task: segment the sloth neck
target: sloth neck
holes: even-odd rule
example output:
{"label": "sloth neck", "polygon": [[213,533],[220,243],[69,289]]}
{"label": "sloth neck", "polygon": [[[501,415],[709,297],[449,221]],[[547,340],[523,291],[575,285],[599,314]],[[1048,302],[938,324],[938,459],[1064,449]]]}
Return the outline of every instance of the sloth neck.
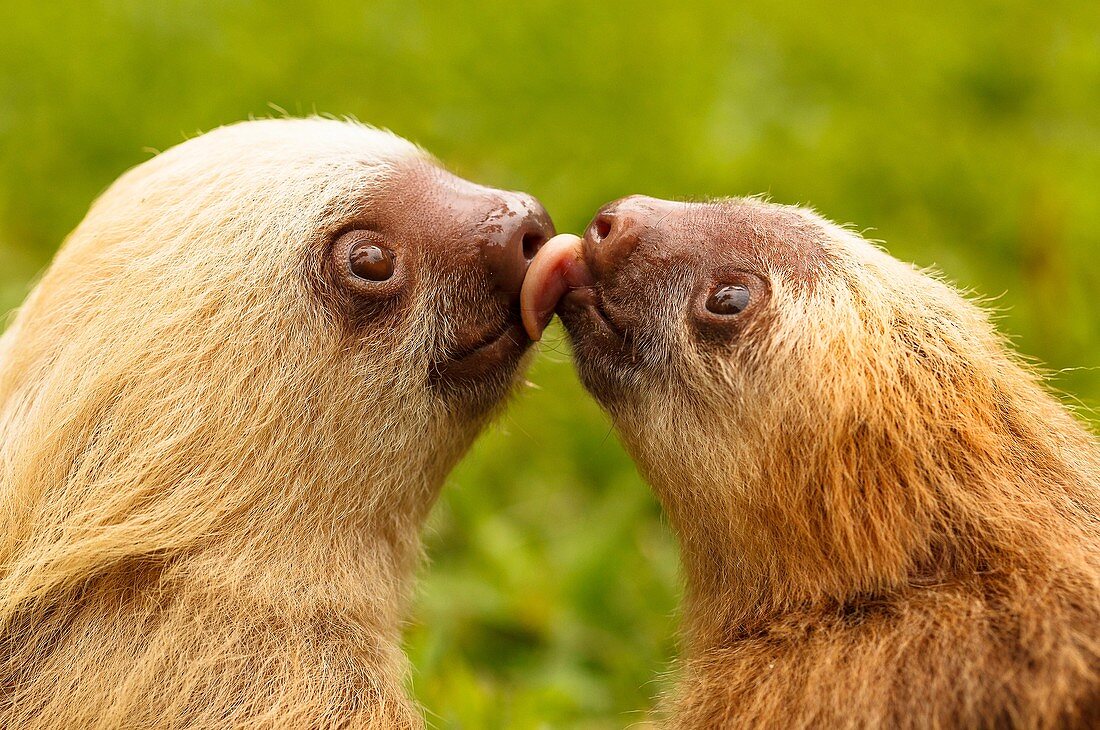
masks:
{"label": "sloth neck", "polygon": [[[82,672],[65,658],[86,656],[73,646],[93,635],[99,660],[118,674],[107,690],[122,706],[145,707],[149,696],[190,697],[213,714],[239,712],[241,703],[281,704],[287,696],[305,696],[296,711],[303,726],[318,726],[333,713],[391,712],[403,717],[378,726],[414,727],[420,724],[403,691],[407,670],[400,633],[420,552],[419,530],[446,476],[477,431],[464,423],[428,424],[418,430],[390,415],[390,424],[349,419],[346,413],[309,419],[272,418],[261,439],[247,439],[233,423],[214,422],[192,432],[177,427],[172,450],[135,429],[110,430],[95,411],[72,440],[42,439],[15,467],[3,517],[7,536],[0,613],[0,636],[14,652],[0,667],[0,685],[17,676],[56,677],[61,686]],[[378,454],[366,459],[362,433],[380,438],[396,429]],[[362,430],[349,434],[347,423],[358,423]]]}
{"label": "sloth neck", "polygon": [[[25,460],[25,470],[12,480],[19,493],[38,496],[42,504],[29,499],[11,501],[6,561],[12,566],[2,585],[9,598],[0,608],[47,604],[68,587],[136,571],[150,578],[239,598],[242,604],[358,606],[358,614],[396,623],[420,554],[419,530],[446,476],[475,434],[447,423],[419,430],[402,441],[392,436],[380,456],[364,461],[362,444],[349,437],[344,413],[329,419],[315,419],[307,433],[293,423],[274,422],[275,435],[249,444],[228,425],[222,433],[208,428],[179,436],[180,447],[171,451],[144,444],[134,432],[134,447],[124,448],[122,438],[104,438],[111,448],[100,449],[93,441],[84,449],[101,460],[95,469],[75,474],[62,470],[74,460],[63,440],[43,441],[41,459]],[[54,538],[48,521],[64,513],[74,526]],[[386,434],[385,424],[359,421],[364,433]],[[437,430],[451,434],[425,449]]]}
{"label": "sloth neck", "polygon": [[[371,585],[375,594],[389,592],[402,602],[421,555],[419,532],[457,455],[423,448],[418,454],[396,459],[379,469],[352,470],[339,475],[325,465],[313,474],[306,468],[237,513],[226,518],[218,529],[221,536],[201,552],[200,562],[224,563],[233,581],[243,584],[272,582],[294,587],[294,591],[331,595],[362,594],[362,585]],[[278,590],[259,595],[280,595]],[[251,578],[242,582],[242,574]]]}
{"label": "sloth neck", "polygon": [[[757,628],[798,615],[912,597],[945,585],[987,585],[1026,573],[1037,582],[1060,571],[1096,578],[1095,515],[1100,512],[1100,452],[1095,439],[1053,399],[1034,389],[1020,388],[1012,408],[1001,408],[943,427],[934,423],[908,441],[862,420],[827,440],[789,423],[782,434],[765,439],[728,439],[719,444],[655,438],[652,431],[627,432],[625,441],[662,502],[679,537],[687,586],[685,626],[690,642],[714,647]],[[679,433],[709,433],[683,426]]]}

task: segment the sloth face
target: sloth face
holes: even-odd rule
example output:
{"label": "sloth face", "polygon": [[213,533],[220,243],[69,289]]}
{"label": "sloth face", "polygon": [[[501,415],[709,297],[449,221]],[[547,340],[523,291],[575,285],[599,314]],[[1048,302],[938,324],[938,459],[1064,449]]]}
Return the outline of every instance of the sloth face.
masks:
{"label": "sloth face", "polygon": [[351,123],[312,119],[252,121],[225,127],[180,144],[125,174],[98,200],[58,254],[23,317],[37,363],[71,362],[89,383],[76,386],[90,392],[92,379],[188,404],[183,410],[204,409],[201,422],[252,418],[255,412],[291,414],[285,428],[347,429],[347,423],[359,423],[365,432],[420,433],[431,423],[467,438],[513,386],[530,343],[519,323],[518,296],[529,261],[554,229],[542,206],[531,196],[476,185],[450,174],[422,150],[392,134]]}
{"label": "sloth face", "polygon": [[428,389],[452,407],[485,409],[505,395],[530,344],[520,321],[518,304],[521,284],[531,259],[553,232],[553,223],[539,202],[528,195],[483,187],[454,176],[418,153],[394,161],[379,182],[365,185],[361,197],[350,202],[337,198],[338,210],[325,217],[318,246],[307,251],[306,271],[324,308],[336,314],[338,323],[350,340],[369,344],[371,348],[401,349],[406,353],[405,364],[421,371]]}
{"label": "sloth face", "polygon": [[[587,387],[612,410],[639,395],[684,385],[706,390],[723,378],[730,361],[742,360],[745,367],[764,349],[776,315],[775,297],[812,291],[822,277],[827,257],[819,241],[823,234],[802,212],[749,199],[709,203],[682,203],[632,195],[601,208],[572,252],[545,251],[533,270],[524,296],[534,302],[539,298],[530,289],[551,291],[533,309],[557,308],[572,341],[578,367]],[[564,273],[540,275],[546,269]]]}
{"label": "sloth face", "polygon": [[399,536],[423,517],[447,474],[515,383],[530,343],[520,325],[518,298],[529,261],[554,230],[542,206],[530,196],[474,185],[443,170],[428,154],[398,137],[357,124],[313,119],[252,121],[224,127],[179,144],[124,174],[106,190],[68,239],[0,342],[0,462],[21,469],[10,482],[37,496],[58,485],[58,499],[83,499],[131,514],[129,499],[161,504],[159,514],[194,514],[229,524],[241,510],[306,519],[382,520],[369,528]]}

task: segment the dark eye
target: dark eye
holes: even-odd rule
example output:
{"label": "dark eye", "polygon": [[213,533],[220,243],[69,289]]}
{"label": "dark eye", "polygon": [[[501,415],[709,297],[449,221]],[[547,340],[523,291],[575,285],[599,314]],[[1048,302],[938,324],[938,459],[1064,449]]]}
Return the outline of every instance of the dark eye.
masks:
{"label": "dark eye", "polygon": [[351,272],[357,277],[370,281],[380,282],[388,280],[393,276],[395,268],[395,257],[392,251],[378,245],[369,238],[353,242],[349,249],[349,264]]}
{"label": "dark eye", "polygon": [[711,294],[706,303],[706,307],[710,312],[720,315],[734,315],[740,313],[748,306],[750,299],[749,289],[742,285],[727,285],[719,288]]}

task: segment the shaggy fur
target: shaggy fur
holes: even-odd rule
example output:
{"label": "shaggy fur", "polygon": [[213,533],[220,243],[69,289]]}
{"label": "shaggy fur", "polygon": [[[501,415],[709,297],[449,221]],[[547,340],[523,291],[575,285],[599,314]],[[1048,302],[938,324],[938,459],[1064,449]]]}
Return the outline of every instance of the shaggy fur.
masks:
{"label": "shaggy fur", "polygon": [[[1097,727],[1100,722],[1100,450],[1096,437],[1067,411],[991,326],[985,313],[935,277],[898,261],[854,234],[803,210],[737,199],[659,216],[643,233],[631,258],[595,283],[605,315],[620,325],[628,356],[586,345],[590,332],[581,315],[564,313],[584,380],[609,409],[628,449],[659,496],[679,537],[687,583],[679,688],[666,704],[670,728],[998,727]],[[701,336],[688,303],[721,265],[752,271],[768,283],[770,298],[725,337]]]}
{"label": "shaggy fur", "polygon": [[0,726],[14,728],[408,728],[422,725],[419,711],[405,696],[406,661],[399,647],[399,629],[419,549],[417,531],[446,475],[490,415],[486,408],[456,407],[431,388],[427,358],[455,340],[453,313],[471,305],[456,294],[465,284],[457,273],[434,275],[424,258],[403,310],[380,324],[351,327],[322,283],[319,262],[333,231],[361,211],[404,165],[435,166],[423,152],[395,136],[358,125],[322,120],[270,120],[230,126],[182,144],[125,174],[101,198],[70,237],[0,343]]}

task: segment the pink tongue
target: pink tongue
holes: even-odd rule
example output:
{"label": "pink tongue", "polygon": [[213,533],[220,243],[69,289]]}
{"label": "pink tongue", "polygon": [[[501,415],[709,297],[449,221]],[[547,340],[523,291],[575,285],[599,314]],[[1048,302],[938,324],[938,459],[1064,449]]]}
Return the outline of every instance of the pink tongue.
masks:
{"label": "pink tongue", "polygon": [[527,271],[522,288],[520,302],[523,323],[530,338],[537,341],[548,324],[560,299],[570,290],[592,285],[592,276],[584,260],[582,239],[572,234],[560,234],[548,241],[538,252]]}

